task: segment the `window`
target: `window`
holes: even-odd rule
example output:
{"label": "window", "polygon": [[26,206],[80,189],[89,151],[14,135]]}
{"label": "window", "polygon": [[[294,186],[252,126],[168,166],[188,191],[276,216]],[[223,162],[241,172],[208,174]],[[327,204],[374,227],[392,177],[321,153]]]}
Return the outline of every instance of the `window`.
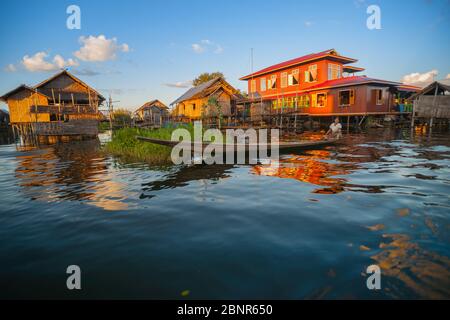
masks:
{"label": "window", "polygon": [[299,71],[298,69],[294,69],[290,75],[289,73],[288,81],[288,85],[291,86],[298,85],[299,83]]}
{"label": "window", "polygon": [[281,88],[286,88],[288,83],[287,78],[287,72],[283,72],[282,74],[281,72]]}
{"label": "window", "polygon": [[195,111],[196,109],[196,104],[194,104],[196,103],[192,104],[192,110]]}
{"label": "window", "polygon": [[339,106],[346,106],[353,105],[355,100],[355,90],[341,90],[343,91],[339,91]]}
{"label": "window", "polygon": [[253,93],[256,92],[256,80],[251,80],[251,87],[250,91]]}
{"label": "window", "polygon": [[53,121],[58,121],[58,119],[57,114],[50,114],[50,119],[51,123]]}
{"label": "window", "polygon": [[266,78],[261,78],[260,83],[260,90],[262,91],[266,91]]}
{"label": "window", "polygon": [[310,99],[309,95],[303,95],[299,97],[299,107],[306,108],[310,107]]}
{"label": "window", "polygon": [[312,97],[312,106],[315,107],[326,107],[327,103],[327,94],[325,93],[319,93],[317,94],[313,94]]}
{"label": "window", "polygon": [[381,89],[374,89],[373,92],[373,96],[375,97],[375,101],[376,105],[383,105],[383,90]]}
{"label": "window", "polygon": [[276,89],[277,85],[277,77],[276,75],[272,75],[271,78],[268,83],[269,83],[269,88],[272,89]]}
{"label": "window", "polygon": [[336,64],[328,64],[328,80],[332,80],[341,78],[341,66]]}
{"label": "window", "polygon": [[317,65],[310,65],[307,71],[305,71],[305,82],[313,82],[317,81]]}

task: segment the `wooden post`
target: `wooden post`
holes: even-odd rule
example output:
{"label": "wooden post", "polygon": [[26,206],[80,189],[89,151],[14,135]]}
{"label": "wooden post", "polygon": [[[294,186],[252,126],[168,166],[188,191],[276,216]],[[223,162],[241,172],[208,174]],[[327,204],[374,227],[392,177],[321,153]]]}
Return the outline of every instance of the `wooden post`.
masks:
{"label": "wooden post", "polygon": [[411,118],[411,130],[415,129],[414,128],[415,116],[415,112],[417,100],[415,98],[413,101],[412,113]]}
{"label": "wooden post", "polygon": [[347,119],[347,135],[349,133],[350,121],[350,117],[348,114]]}
{"label": "wooden post", "polygon": [[432,115],[430,121],[430,134],[432,130],[432,128],[434,115],[435,115],[437,108],[436,103],[438,91],[439,86],[437,82],[436,85],[433,101],[433,106]]}

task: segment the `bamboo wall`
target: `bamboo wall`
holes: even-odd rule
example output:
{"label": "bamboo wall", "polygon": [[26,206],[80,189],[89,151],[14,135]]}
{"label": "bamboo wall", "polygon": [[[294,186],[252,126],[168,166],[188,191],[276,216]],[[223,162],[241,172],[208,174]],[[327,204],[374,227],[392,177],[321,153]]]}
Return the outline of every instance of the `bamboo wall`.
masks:
{"label": "bamboo wall", "polygon": [[440,95],[435,96],[429,95],[421,95],[415,102],[414,110],[417,117],[432,118],[443,118],[450,119],[450,96]]}
{"label": "bamboo wall", "polygon": [[[213,106],[208,106],[208,101],[209,97],[205,97],[203,98],[186,100],[178,104],[176,110],[175,115],[183,115],[188,118],[193,119],[200,119],[202,116],[202,111],[205,111],[203,116],[208,117],[213,116],[217,116],[217,109]],[[231,116],[231,97],[228,93],[224,92],[218,97],[218,103],[220,104],[222,113],[225,117]],[[195,109],[193,108],[195,103]],[[206,108],[202,107],[206,106]]]}
{"label": "bamboo wall", "polygon": [[26,91],[21,91],[9,97],[7,102],[10,113],[10,122],[13,123],[41,122],[49,122],[50,120],[49,114],[34,114],[29,110],[36,105],[48,105],[48,99],[44,95],[37,93],[33,93]]}

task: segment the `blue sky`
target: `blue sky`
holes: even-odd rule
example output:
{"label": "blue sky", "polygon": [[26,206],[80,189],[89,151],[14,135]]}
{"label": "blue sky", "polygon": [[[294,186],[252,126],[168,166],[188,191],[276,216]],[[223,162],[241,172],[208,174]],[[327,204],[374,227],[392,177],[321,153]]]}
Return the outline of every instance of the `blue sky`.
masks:
{"label": "blue sky", "polygon": [[[371,1],[367,0],[300,1],[296,0],[222,1],[213,2],[200,0],[181,1],[81,1],[75,0],[67,1],[41,0],[37,1],[2,1],[2,11],[9,13],[2,16],[0,32],[2,47],[0,51],[0,94],[4,93],[22,83],[34,85],[58,71],[60,66],[67,66],[83,80],[106,96],[111,93],[120,106],[133,110],[149,100],[158,99],[168,104],[187,90],[186,83],[202,72],[222,71],[230,83],[240,89],[246,89],[246,83],[237,79],[251,71],[250,48],[254,48],[254,70],[303,55],[334,48],[343,55],[359,59],[356,65],[366,68],[365,74],[373,77],[398,81],[408,74],[413,81],[435,75],[436,79],[445,79],[450,72],[449,58],[450,44],[448,33],[450,26],[450,0]],[[81,8],[81,30],[69,30],[66,26],[67,14],[66,9],[71,3]],[[381,10],[381,30],[369,30],[366,26],[367,6],[377,4]]]}

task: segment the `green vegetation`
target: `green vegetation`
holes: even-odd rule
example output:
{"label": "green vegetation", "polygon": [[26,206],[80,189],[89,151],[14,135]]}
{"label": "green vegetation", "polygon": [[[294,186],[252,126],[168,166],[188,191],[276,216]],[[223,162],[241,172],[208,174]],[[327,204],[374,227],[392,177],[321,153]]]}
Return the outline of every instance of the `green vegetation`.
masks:
{"label": "green vegetation", "polygon": [[[144,136],[158,139],[171,140],[172,132],[177,128],[173,127],[167,127],[154,130],[135,128],[125,128],[114,131],[111,141],[104,146],[104,151],[111,154],[122,158],[127,161],[141,161],[157,165],[168,164],[170,161],[171,148],[137,140],[135,136]],[[187,125],[182,127],[190,131],[192,138],[193,136],[193,125]]]}
{"label": "green vegetation", "polygon": [[109,122],[101,121],[103,122],[99,122],[98,128],[100,132],[102,132],[110,129],[110,124]]}
{"label": "green vegetation", "polygon": [[123,127],[130,126],[132,121],[132,115],[131,111],[124,109],[117,109],[112,113],[113,125],[115,126],[119,126]]}
{"label": "green vegetation", "polygon": [[211,80],[219,77],[224,78],[225,78],[222,72],[216,72],[210,73],[207,72],[200,74],[198,77],[193,80],[193,86],[197,86],[201,84]]}

